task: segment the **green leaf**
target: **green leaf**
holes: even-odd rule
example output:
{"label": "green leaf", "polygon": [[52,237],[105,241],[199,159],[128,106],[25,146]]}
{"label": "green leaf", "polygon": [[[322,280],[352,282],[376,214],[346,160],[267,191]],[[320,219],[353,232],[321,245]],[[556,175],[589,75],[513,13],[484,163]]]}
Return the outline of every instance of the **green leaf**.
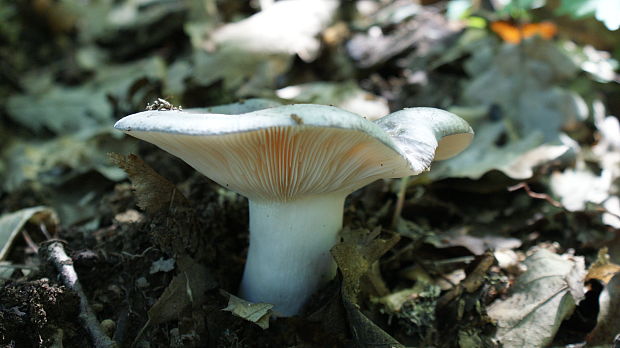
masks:
{"label": "green leaf", "polygon": [[111,114],[112,110],[111,106],[102,94],[90,89],[67,88],[61,87],[51,87],[53,88],[41,94],[33,95],[18,95],[10,97],[7,104],[7,110],[12,119],[25,127],[37,132],[47,129],[58,134],[63,134],[75,132],[81,129],[96,127],[103,124],[112,122]]}
{"label": "green leaf", "polygon": [[532,176],[536,167],[547,162],[558,158],[570,150],[570,146],[563,144],[543,144],[543,135],[539,132],[532,132],[522,139],[515,140],[501,146],[495,144],[504,132],[504,124],[498,122],[485,124],[476,130],[476,134],[470,147],[454,158],[434,163],[431,172],[427,175],[434,180],[450,177],[464,177],[474,179],[478,179],[488,172],[497,169],[512,179],[526,179]]}
{"label": "green leaf", "polygon": [[581,18],[594,15],[598,4],[601,1],[597,0],[562,0],[559,7],[555,10],[558,15],[569,15],[574,18]]}
{"label": "green leaf", "polygon": [[28,141],[15,141],[6,145],[0,153],[0,157],[6,166],[5,170],[1,174],[3,188],[7,191],[11,192],[27,182],[35,182],[45,185],[57,187],[80,175],[93,170],[97,171],[107,178],[115,181],[122,180],[125,176],[123,171],[107,162],[107,152],[128,152],[135,151],[135,142],[118,141],[123,136],[109,127],[94,129],[87,129],[78,133],[64,136],[45,141],[35,139]]}
{"label": "green leaf", "polygon": [[595,16],[597,20],[602,21],[609,30],[614,31],[620,28],[620,17],[619,19],[620,3],[616,0],[563,0],[555,12],[559,15],[569,15],[572,17],[577,19],[591,16]]}
{"label": "green leaf", "polygon": [[[9,97],[7,104],[7,112],[14,121],[36,132],[40,132],[46,129],[58,134],[67,134],[103,126],[108,126],[113,123],[113,102],[122,109],[130,109],[136,104],[142,101],[142,95],[131,91],[138,88],[134,88],[142,79],[156,80],[163,79],[165,72],[164,62],[156,57],[128,64],[113,66],[104,66],[98,69],[94,78],[80,87],[66,87],[50,84],[48,75],[43,75],[39,78],[30,78],[28,86],[33,86],[29,93]],[[136,95],[138,100],[132,100]]]}

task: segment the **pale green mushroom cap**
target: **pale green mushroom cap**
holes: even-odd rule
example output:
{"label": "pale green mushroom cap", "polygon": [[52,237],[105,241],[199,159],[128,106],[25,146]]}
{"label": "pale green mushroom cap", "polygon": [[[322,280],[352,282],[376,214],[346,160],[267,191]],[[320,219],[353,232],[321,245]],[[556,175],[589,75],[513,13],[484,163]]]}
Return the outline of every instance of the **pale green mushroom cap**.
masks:
{"label": "pale green mushroom cap", "polygon": [[360,116],[331,106],[304,104],[273,107],[236,115],[214,114],[172,110],[140,112],[123,118],[115,124],[115,128],[140,139],[150,142],[180,158],[214,181],[251,199],[286,201],[308,196],[334,192],[349,193],[380,178],[393,178],[418,174],[429,169],[433,158],[445,159],[455,155],[468,146],[473,136],[472,128],[459,117],[443,110],[428,108],[412,108],[399,111],[372,122]]}

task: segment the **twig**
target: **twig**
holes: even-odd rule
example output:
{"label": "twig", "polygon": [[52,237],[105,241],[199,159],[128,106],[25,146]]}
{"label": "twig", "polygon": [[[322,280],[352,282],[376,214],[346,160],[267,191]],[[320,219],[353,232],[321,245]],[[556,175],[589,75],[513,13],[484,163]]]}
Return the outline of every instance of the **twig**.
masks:
{"label": "twig", "polygon": [[528,184],[524,182],[522,182],[518,184],[510,187],[508,187],[508,191],[512,192],[517,190],[520,189],[524,189],[527,194],[531,197],[537,199],[541,199],[545,200],[551,204],[552,205],[558,208],[564,208],[562,204],[559,202],[555,200],[550,196],[548,194],[533,192],[530,188]]}
{"label": "twig", "polygon": [[27,245],[32,249],[34,253],[38,253],[39,249],[39,248],[37,245],[30,236],[28,232],[26,230],[22,230],[22,235]]}
{"label": "twig", "polygon": [[126,256],[133,259],[134,258],[139,258],[144,257],[147,253],[156,248],[153,246],[151,246],[147,248],[141,253],[139,254],[132,254],[128,252],[124,251],[120,251],[123,256]]}
{"label": "twig", "polygon": [[57,241],[52,241],[46,246],[44,246],[47,253],[47,261],[51,263],[57,270],[60,281],[66,286],[77,293],[80,299],[80,311],[79,318],[87,332],[90,334],[94,347],[99,348],[113,348],[117,347],[116,343],[109,338],[102,330],[98,321],[88,302],[87,298],[78,280],[77,274],[74,268],[72,259],[67,255],[61,242]]}
{"label": "twig", "polygon": [[[568,211],[561,203],[555,200],[547,194],[541,193],[537,193],[532,191],[527,183],[523,182],[516,185],[506,188],[511,192],[523,188],[529,196],[533,198],[545,200],[555,207],[560,208],[566,211]],[[620,219],[620,215],[612,212],[603,206],[597,206],[591,210],[599,213],[608,214]]]}
{"label": "twig", "polygon": [[397,194],[397,200],[392,218],[391,227],[392,229],[396,229],[398,225],[399,219],[400,221],[402,211],[404,204],[407,189],[409,181],[409,176],[401,178],[400,183],[399,191]]}

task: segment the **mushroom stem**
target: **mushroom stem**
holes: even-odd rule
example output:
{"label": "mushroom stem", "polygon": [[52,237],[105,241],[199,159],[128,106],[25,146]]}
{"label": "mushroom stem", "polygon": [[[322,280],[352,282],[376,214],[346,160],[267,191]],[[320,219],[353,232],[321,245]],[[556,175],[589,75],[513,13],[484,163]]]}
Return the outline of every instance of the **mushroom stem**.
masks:
{"label": "mushroom stem", "polygon": [[296,315],[313,293],[319,288],[335,276],[336,267],[330,251],[337,241],[342,222],[345,193],[331,193],[318,196],[305,197],[291,201],[282,202],[249,200],[250,220],[250,244],[239,295],[248,301],[270,303],[275,305],[274,309],[277,314],[284,316]]}

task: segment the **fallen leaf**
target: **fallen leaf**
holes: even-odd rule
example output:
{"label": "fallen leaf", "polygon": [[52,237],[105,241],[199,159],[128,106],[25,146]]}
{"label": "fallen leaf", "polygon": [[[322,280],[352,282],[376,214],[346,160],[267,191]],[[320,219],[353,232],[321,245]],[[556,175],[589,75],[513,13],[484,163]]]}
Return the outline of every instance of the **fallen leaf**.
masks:
{"label": "fallen leaf", "polygon": [[[205,35],[204,31],[194,27],[187,31],[195,47],[191,60],[192,68],[188,69],[182,65],[173,65],[171,69],[184,75],[175,77],[176,80],[188,78],[200,85],[206,86],[223,79],[224,88],[241,97],[248,95],[264,95],[266,90],[274,88],[277,77],[288,70],[295,54],[308,62],[316,58],[320,48],[320,43],[317,37],[331,22],[337,10],[338,2],[333,0],[290,0],[276,2],[272,6],[245,19],[225,25]],[[209,21],[199,25],[208,27],[212,25]]]}
{"label": "fallen leaf", "polygon": [[497,322],[496,338],[507,348],[514,347],[543,347],[551,342],[563,320],[569,317],[575,309],[576,305],[584,296],[583,281],[585,275],[584,258],[567,255],[561,256],[541,248],[523,262],[527,267],[527,271],[518,278],[508,298],[495,301],[487,309],[488,315]]}
{"label": "fallen leaf", "polygon": [[183,257],[179,262],[179,273],[172,280],[154,305],[149,309],[148,314],[149,318],[145,328],[149,325],[155,325],[164,322],[177,319],[182,312],[188,305],[197,308],[203,304],[205,299],[206,291],[213,289],[217,286],[216,281],[211,277],[207,268],[188,257]]}
{"label": "fallen leaf", "polygon": [[606,83],[616,81],[618,77],[616,71],[618,66],[618,62],[609,51],[599,50],[590,45],[581,46],[576,44],[572,41],[565,41],[563,47],[570,55],[573,60],[582,70],[590,75],[596,82]]}
{"label": "fallen leaf", "polygon": [[606,284],[618,273],[620,273],[620,265],[615,264],[610,261],[610,257],[608,254],[608,249],[609,248],[605,247],[600,249],[598,253],[597,260],[592,264],[591,264],[586,276],[585,281],[596,279]]}
{"label": "fallen leaf", "polygon": [[210,39],[219,49],[234,48],[246,53],[289,54],[296,54],[306,61],[311,61],[316,57],[320,44],[316,36],[330,24],[339,5],[337,1],[331,0],[290,0],[277,2],[268,8],[243,20],[225,25],[213,32]]}
{"label": "fallen leaf", "polygon": [[441,307],[445,305],[461,295],[464,292],[473,293],[485,282],[487,273],[490,268],[496,261],[492,252],[486,252],[480,259],[478,263],[471,273],[461,282],[452,289],[441,296],[441,298],[437,301],[437,305]]}
{"label": "fallen leaf", "polygon": [[515,249],[520,247],[522,243],[520,239],[504,237],[493,235],[475,236],[467,234],[467,229],[456,229],[439,235],[435,238],[429,240],[428,242],[439,248],[444,248],[448,247],[461,246],[466,248],[475,255],[482,255],[488,250],[511,249]]}
{"label": "fallen leaf", "polygon": [[88,128],[92,128],[111,123],[112,107],[101,92],[85,88],[50,87],[50,89],[40,94],[31,95],[27,94],[21,95],[15,95],[9,98],[7,104],[7,111],[12,119],[23,126],[37,132],[47,129],[58,134],[65,134]]}
{"label": "fallen leaf", "polygon": [[472,78],[464,87],[461,101],[465,106],[494,108],[500,111],[493,117],[502,121],[491,121],[489,114],[472,125],[476,133],[472,145],[457,157],[435,164],[429,176],[435,180],[450,177],[462,177],[476,179],[493,170],[498,170],[513,179],[527,179],[533,176],[537,167],[555,160],[566,160],[573,157],[579,146],[561,131],[576,127],[588,117],[588,108],[583,98],[570,90],[557,87],[562,83],[567,83],[574,80],[579,70],[570,57],[553,42],[537,38],[527,40],[518,45],[505,44],[498,45],[480,38],[466,44],[466,49],[471,55],[464,66]]}
{"label": "fallen leaf", "polygon": [[59,222],[55,211],[50,208],[41,206],[23,209],[9,214],[6,214],[0,217],[0,260],[4,260],[10,250],[14,240],[18,236],[25,224],[29,222],[37,225],[44,224],[48,231],[54,232]]}
{"label": "fallen leaf", "polygon": [[598,210],[603,212],[602,217],[603,223],[615,228],[620,228],[620,199],[618,199],[618,189],[616,183],[620,177],[620,149],[619,145],[620,125],[616,117],[608,116],[601,103],[594,103],[593,107],[595,123],[600,136],[597,144],[591,148],[592,158],[588,161],[597,162],[597,170],[583,160],[578,161],[573,168],[568,168],[561,172],[557,171],[551,175],[550,186],[553,193],[568,211],[589,211]]}
{"label": "fallen leaf", "polygon": [[152,274],[159,272],[169,272],[173,270],[175,266],[175,261],[173,258],[165,259],[162,256],[161,258],[155,261],[151,264],[151,267],[149,273]]}
{"label": "fallen leaf", "polygon": [[576,168],[574,169],[567,169],[562,172],[554,172],[550,178],[550,186],[553,194],[559,198],[564,208],[570,211],[578,211],[585,210],[587,202],[599,204],[608,198],[613,184],[613,177],[609,171],[602,170],[599,176],[584,168]]}
{"label": "fallen leaf", "polygon": [[389,348],[404,348],[404,346],[365,316],[359,309],[358,306],[350,302],[345,298],[343,300],[349,321],[349,325],[357,347],[366,348],[374,348],[378,347]]}
{"label": "fallen leaf", "polygon": [[533,176],[537,167],[559,158],[571,150],[571,146],[560,142],[553,144],[544,144],[543,133],[536,131],[531,132],[523,138],[512,141],[504,145],[497,145],[498,141],[505,133],[505,125],[500,122],[489,122],[475,129],[476,134],[471,145],[458,156],[447,160],[434,163],[431,171],[428,175],[431,179],[436,180],[450,177],[461,178],[479,179],[485,174],[493,170],[498,170],[513,179],[526,179]]}
{"label": "fallen leaf", "polygon": [[614,337],[620,332],[620,272],[617,272],[607,284],[599,296],[599,312],[596,326],[593,330],[587,337],[587,341],[589,345],[609,345],[614,341]]}
{"label": "fallen leaf", "polygon": [[172,202],[182,206],[189,206],[187,199],[179,192],[175,185],[154,171],[151,167],[138,157],[132,154],[125,156],[114,153],[108,154],[111,162],[124,170],[129,177],[135,190],[138,206],[149,213],[154,213],[166,206],[170,206]]}
{"label": "fallen leaf", "polygon": [[[350,239],[336,245],[330,250],[343,276],[343,287],[342,292],[343,298],[355,304],[358,300],[357,298],[360,291],[360,281],[371,269],[372,264],[395,245],[400,239],[399,235],[395,234],[389,239],[374,239],[380,230],[370,233],[357,230],[358,231],[349,231]],[[343,237],[346,237],[347,233],[343,232]]]}
{"label": "fallen leaf", "polygon": [[[142,97],[137,91],[136,84],[143,79],[149,79],[156,80],[163,79],[165,69],[163,60],[158,57],[115,66],[104,66],[97,70],[95,77],[79,87],[64,87],[48,83],[40,83],[28,93],[10,96],[7,102],[7,112],[14,121],[35,132],[40,132],[46,129],[58,134],[66,134],[79,132],[104,126],[108,127],[113,121],[113,106],[129,109],[141,101]],[[39,79],[47,79],[44,73]],[[131,100],[137,95],[139,100]],[[110,101],[115,101],[115,106]]]}
{"label": "fallen leaf", "polygon": [[[0,155],[6,167],[5,171],[0,172],[4,189],[10,192],[19,188],[27,182],[37,182],[49,186],[59,187],[68,181],[91,171],[96,171],[108,179],[114,181],[119,181],[126,177],[123,171],[109,163],[107,157],[107,152],[130,152],[136,149],[135,143],[119,141],[122,135],[114,131],[108,125],[104,128],[86,129],[76,133],[47,140],[32,139],[25,141],[14,141],[3,148]],[[63,223],[67,222],[63,218]]]}
{"label": "fallen leaf", "polygon": [[382,230],[378,229],[371,232],[366,230],[351,230],[345,229],[342,233],[343,241],[332,248],[331,252],[343,276],[342,297],[349,321],[349,325],[358,347],[404,347],[361,313],[357,304],[359,294],[361,290],[361,279],[369,275],[374,263],[400,240],[400,236],[396,234],[389,239],[375,239]]}
{"label": "fallen leaf", "polygon": [[228,296],[229,300],[227,307],[223,308],[222,310],[231,312],[235,316],[242,318],[259,326],[264,330],[269,327],[269,319],[272,314],[272,309],[274,305],[266,303],[254,303],[246,301],[222,290],[223,295]]}
{"label": "fallen leaf", "polygon": [[[400,55],[401,56],[413,51],[413,56],[417,58],[427,56],[431,50],[444,47],[447,38],[454,34],[457,29],[453,26],[448,24],[446,18],[437,12],[419,4],[406,1],[395,1],[379,10],[373,16],[377,23],[370,23],[363,26],[367,28],[376,28],[363,33],[355,34],[346,44],[347,52],[359,68],[366,69],[379,66]],[[383,26],[390,28],[385,33],[379,29]]]}
{"label": "fallen leaf", "polygon": [[[230,48],[213,53],[197,50],[192,54],[191,59],[192,68],[185,71],[186,75],[174,77],[188,80],[200,86],[210,86],[219,80],[223,81],[224,90],[238,97],[271,95],[269,91],[275,87],[277,77],[289,70],[292,62],[292,56],[282,54],[278,55],[262,54],[258,53],[248,54]],[[179,69],[175,64],[170,69]]]}

